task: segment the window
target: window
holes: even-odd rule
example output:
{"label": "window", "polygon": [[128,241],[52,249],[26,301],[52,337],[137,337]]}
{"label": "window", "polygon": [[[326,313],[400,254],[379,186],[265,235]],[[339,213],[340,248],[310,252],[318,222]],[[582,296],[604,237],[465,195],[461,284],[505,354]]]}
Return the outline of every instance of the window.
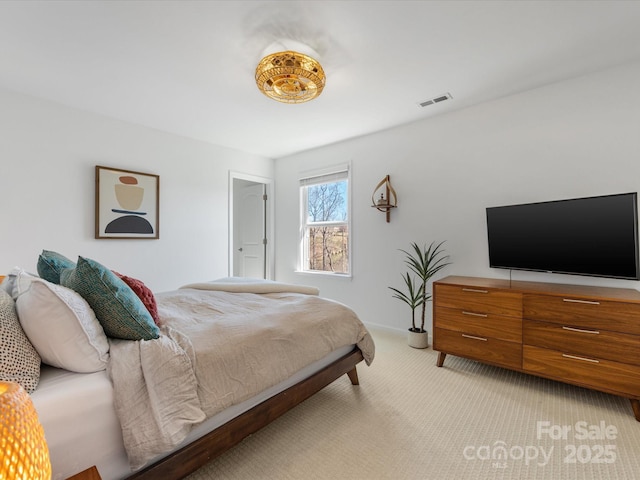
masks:
{"label": "window", "polygon": [[301,206],[301,271],[316,272],[327,272],[339,274],[350,274],[349,183],[349,172],[348,167],[342,166],[323,173],[309,174],[300,180]]}

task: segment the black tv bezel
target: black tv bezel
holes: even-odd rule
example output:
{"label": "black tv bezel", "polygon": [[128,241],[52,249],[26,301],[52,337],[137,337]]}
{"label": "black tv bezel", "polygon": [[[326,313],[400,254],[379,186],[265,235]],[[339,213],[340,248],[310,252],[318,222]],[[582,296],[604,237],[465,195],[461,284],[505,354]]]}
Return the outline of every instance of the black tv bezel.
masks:
{"label": "black tv bezel", "polygon": [[[547,201],[534,202],[486,207],[486,217],[487,249],[489,257],[489,267],[507,270],[525,271],[591,277],[628,280],[640,280],[640,256],[639,252],[638,219],[638,196],[637,192],[630,192],[617,194],[597,195],[589,196]],[[538,269],[527,267],[520,267],[497,265],[492,263],[491,254],[491,240],[489,234],[489,210],[507,207],[514,207],[544,204],[548,204],[613,197],[621,197],[623,196],[629,196],[633,198],[633,228],[634,240],[635,276],[619,276],[603,274],[543,269]]]}

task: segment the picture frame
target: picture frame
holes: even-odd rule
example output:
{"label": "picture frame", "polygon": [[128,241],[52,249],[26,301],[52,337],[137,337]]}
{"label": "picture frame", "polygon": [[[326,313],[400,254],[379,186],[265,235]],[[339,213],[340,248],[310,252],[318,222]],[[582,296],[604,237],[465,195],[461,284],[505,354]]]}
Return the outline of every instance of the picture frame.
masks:
{"label": "picture frame", "polygon": [[159,239],[159,175],[102,166],[95,166],[95,239]]}

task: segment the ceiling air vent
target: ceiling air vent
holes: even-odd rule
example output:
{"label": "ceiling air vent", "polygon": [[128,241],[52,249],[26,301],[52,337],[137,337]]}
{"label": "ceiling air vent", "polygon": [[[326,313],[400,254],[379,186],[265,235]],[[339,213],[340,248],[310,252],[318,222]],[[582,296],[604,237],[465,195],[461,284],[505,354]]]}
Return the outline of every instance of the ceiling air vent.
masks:
{"label": "ceiling air vent", "polygon": [[425,101],[419,103],[418,105],[421,107],[426,107],[426,106],[435,104],[452,98],[452,96],[448,93],[446,93],[441,95]]}

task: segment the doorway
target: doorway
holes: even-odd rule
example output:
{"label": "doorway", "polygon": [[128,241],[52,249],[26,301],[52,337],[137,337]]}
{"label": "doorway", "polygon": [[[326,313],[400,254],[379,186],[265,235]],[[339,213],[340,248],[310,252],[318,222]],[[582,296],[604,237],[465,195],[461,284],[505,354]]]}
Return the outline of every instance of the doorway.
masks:
{"label": "doorway", "polygon": [[271,240],[273,228],[273,205],[272,180],[267,178],[230,172],[229,215],[230,220],[229,231],[229,276],[273,279],[273,244]]}

